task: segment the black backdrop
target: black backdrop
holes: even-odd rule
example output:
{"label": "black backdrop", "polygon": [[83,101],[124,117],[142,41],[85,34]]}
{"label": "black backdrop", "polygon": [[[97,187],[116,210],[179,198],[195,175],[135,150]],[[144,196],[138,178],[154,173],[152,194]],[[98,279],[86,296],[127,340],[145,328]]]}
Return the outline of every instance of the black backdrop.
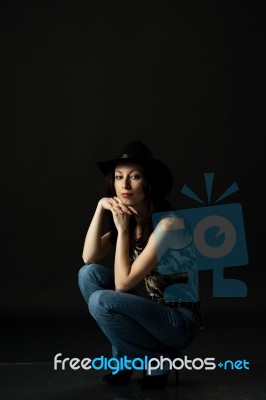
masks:
{"label": "black backdrop", "polygon": [[96,166],[95,161],[116,156],[121,144],[130,139],[141,139],[149,146],[155,155],[168,163],[175,177],[175,187],[169,198],[179,208],[199,206],[196,202],[179,194],[184,183],[205,199],[203,172],[215,172],[213,199],[218,197],[235,180],[241,189],[224,202],[241,202],[243,206],[250,263],[246,267],[232,268],[225,274],[244,280],[248,287],[248,297],[244,299],[212,299],[212,271],[201,273],[203,306],[207,314],[240,313],[248,316],[265,310],[265,302],[261,301],[264,285],[263,245],[265,236],[263,202],[260,188],[265,184],[263,115],[264,63],[263,10],[256,2],[240,1],[227,2],[215,1],[19,1],[11,0],[1,5],[1,24],[3,45],[1,49],[2,86],[1,149],[2,208],[1,297],[0,305],[2,314],[9,317],[87,316],[77,285],[77,272],[82,265],[81,252],[87,228],[97,202],[104,192],[104,180]]}

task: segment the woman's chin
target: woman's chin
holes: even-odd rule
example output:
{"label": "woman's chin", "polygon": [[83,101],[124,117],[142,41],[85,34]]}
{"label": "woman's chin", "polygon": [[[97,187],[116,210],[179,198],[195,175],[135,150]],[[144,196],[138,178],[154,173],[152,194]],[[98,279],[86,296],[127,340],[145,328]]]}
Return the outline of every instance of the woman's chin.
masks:
{"label": "woman's chin", "polygon": [[135,203],[133,199],[122,197],[121,199],[123,203],[124,204],[128,206],[133,206]]}
{"label": "woman's chin", "polygon": [[139,200],[133,197],[127,197],[121,196],[120,198],[124,205],[125,204],[127,206],[140,207],[143,203],[143,199]]}

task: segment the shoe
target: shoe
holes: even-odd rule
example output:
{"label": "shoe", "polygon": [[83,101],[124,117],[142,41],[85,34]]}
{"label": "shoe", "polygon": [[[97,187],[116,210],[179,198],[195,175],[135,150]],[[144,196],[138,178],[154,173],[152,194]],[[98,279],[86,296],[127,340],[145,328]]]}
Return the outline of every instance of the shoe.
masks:
{"label": "shoe", "polygon": [[[157,375],[146,375],[136,383],[141,388],[162,388],[166,386],[170,372],[171,371],[167,372],[168,373]],[[179,383],[179,377],[178,370],[175,370],[176,384],[177,387]]]}
{"label": "shoe", "polygon": [[103,376],[103,381],[108,384],[112,385],[127,384],[130,380],[131,377],[133,373],[133,369],[131,370],[122,370],[117,373],[118,374],[109,373]]}

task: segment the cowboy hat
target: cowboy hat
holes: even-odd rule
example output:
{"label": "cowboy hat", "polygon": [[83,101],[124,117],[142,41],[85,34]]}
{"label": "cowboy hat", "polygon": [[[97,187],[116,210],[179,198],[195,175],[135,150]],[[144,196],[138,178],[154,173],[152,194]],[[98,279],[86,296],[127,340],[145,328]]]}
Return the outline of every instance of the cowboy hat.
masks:
{"label": "cowboy hat", "polygon": [[159,194],[163,196],[167,195],[171,190],[173,186],[173,180],[172,175],[169,169],[165,163],[155,158],[148,148],[140,141],[130,141],[123,146],[119,156],[117,158],[105,161],[101,161],[97,162],[97,164],[102,173],[106,176],[110,171],[114,170],[115,166],[119,163],[125,163],[132,162],[139,163],[144,166],[146,171],[149,173],[149,177],[153,188],[153,192]]}

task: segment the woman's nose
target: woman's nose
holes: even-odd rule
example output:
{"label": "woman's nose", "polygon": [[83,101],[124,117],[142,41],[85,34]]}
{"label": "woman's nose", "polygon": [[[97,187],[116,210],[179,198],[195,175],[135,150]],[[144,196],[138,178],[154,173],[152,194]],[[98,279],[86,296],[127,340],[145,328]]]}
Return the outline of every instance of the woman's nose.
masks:
{"label": "woman's nose", "polygon": [[130,183],[128,179],[126,178],[124,178],[122,185],[122,187],[127,189],[130,188]]}

